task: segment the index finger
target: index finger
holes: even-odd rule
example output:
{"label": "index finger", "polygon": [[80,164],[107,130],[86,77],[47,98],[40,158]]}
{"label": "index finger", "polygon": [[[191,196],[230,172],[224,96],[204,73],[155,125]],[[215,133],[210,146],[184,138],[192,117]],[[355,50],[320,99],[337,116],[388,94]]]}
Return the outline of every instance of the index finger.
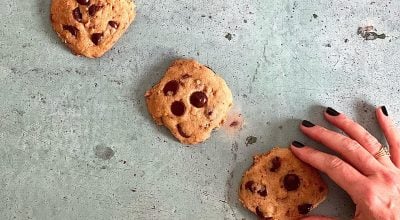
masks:
{"label": "index finger", "polygon": [[365,184],[368,179],[358,171],[350,165],[339,158],[335,156],[321,152],[310,147],[304,146],[306,147],[299,148],[292,145],[291,148],[292,152],[302,161],[309,164],[315,168],[325,173],[336,183],[348,193],[351,195],[358,195],[358,193],[362,193],[360,191],[359,183]]}
{"label": "index finger", "polygon": [[350,138],[336,132],[332,131],[320,126],[312,124],[312,123],[304,120],[300,128],[302,132],[311,138],[319,142],[333,150],[337,152],[347,161],[355,168],[356,168],[362,173],[366,175],[370,175],[374,174],[378,171],[382,170],[384,166],[374,158],[372,154],[370,153],[356,141]]}

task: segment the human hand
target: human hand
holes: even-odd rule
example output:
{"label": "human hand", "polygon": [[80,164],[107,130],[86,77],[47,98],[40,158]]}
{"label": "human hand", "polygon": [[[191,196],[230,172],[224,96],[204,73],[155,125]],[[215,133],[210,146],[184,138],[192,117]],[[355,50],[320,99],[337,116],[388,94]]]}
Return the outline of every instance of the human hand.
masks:
{"label": "human hand", "polygon": [[[292,143],[291,150],[298,158],[325,173],[335,182],[349,194],[356,205],[355,220],[400,220],[400,133],[388,116],[385,106],[376,109],[376,114],[378,122],[385,136],[390,148],[390,154],[377,155],[382,147],[378,140],[357,123],[331,108],[327,108],[324,114],[326,120],[346,133],[348,136],[343,135],[313,124],[308,121],[303,121],[300,127],[301,131],[312,139],[321,143],[333,150],[339,153],[340,157],[324,153],[302,144],[296,141]],[[303,219],[312,220],[324,220],[333,218],[323,217],[311,216]]]}

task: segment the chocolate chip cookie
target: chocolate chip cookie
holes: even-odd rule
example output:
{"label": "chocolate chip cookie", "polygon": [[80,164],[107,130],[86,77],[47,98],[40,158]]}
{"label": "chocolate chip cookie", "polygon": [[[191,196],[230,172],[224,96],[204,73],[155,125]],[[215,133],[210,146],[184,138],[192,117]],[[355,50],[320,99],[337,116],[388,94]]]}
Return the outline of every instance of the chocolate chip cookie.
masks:
{"label": "chocolate chip cookie", "polygon": [[242,179],[239,192],[239,197],[243,205],[262,219],[285,220],[297,219],[307,214],[327,197],[327,187],[315,169],[296,158],[288,148],[275,148],[264,154],[255,156],[253,164],[250,169],[246,171]]}
{"label": "chocolate chip cookie", "polygon": [[60,38],[66,43],[73,53],[91,58],[100,57],[113,46],[118,39],[122,36],[132,22],[135,16],[135,6],[132,0],[52,0],[51,9],[51,21],[54,29]]}
{"label": "chocolate chip cookie", "polygon": [[220,127],[224,122],[226,116],[232,105],[232,95],[230,90],[224,80],[218,76],[209,68],[200,64],[194,60],[187,60],[181,59],[173,62],[160,82],[149,90],[145,95],[149,112],[158,125],[165,125],[180,142],[186,144],[196,144],[202,142],[208,138],[213,129]]}

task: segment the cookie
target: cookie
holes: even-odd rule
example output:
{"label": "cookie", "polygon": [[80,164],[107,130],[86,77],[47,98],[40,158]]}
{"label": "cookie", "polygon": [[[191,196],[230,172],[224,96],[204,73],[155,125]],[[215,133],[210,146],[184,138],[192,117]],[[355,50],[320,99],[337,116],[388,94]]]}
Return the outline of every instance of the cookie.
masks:
{"label": "cookie", "polygon": [[218,76],[209,68],[200,64],[194,60],[186,60],[182,59],[174,61],[167,71],[165,75],[158,84],[152,87],[145,95],[149,112],[158,125],[165,125],[180,142],[186,144],[196,144],[202,142],[208,138],[213,130],[219,127],[224,123],[226,116],[232,105],[232,95],[230,90],[224,80]]}
{"label": "cookie", "polygon": [[52,0],[51,7],[51,20],[53,28],[58,35],[76,55],[82,55],[91,58],[101,57],[107,51],[111,48],[127,29],[132,22],[135,16],[135,6],[132,0]]}
{"label": "cookie", "polygon": [[326,186],[319,174],[315,169],[301,161],[287,148],[275,148],[264,154],[255,156],[253,164],[250,169],[246,171],[241,181],[239,192],[239,197],[244,206],[262,219],[281,220],[295,220],[307,214],[325,199],[328,191]]}

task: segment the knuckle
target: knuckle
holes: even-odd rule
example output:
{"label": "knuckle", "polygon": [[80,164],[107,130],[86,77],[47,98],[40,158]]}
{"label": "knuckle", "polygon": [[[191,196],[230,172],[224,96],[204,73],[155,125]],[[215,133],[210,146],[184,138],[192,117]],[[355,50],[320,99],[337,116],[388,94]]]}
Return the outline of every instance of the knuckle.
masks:
{"label": "knuckle", "polygon": [[342,142],[346,148],[346,151],[351,152],[355,152],[359,150],[361,146],[356,141],[352,139],[346,138],[344,138],[344,140]]}
{"label": "knuckle", "polygon": [[382,171],[381,174],[381,176],[385,184],[391,186],[397,185],[399,184],[399,180],[398,179],[397,174],[391,171]]}
{"label": "knuckle", "polygon": [[337,157],[332,157],[329,161],[328,159],[328,163],[327,165],[329,169],[339,169],[343,167],[344,163],[345,162]]}

